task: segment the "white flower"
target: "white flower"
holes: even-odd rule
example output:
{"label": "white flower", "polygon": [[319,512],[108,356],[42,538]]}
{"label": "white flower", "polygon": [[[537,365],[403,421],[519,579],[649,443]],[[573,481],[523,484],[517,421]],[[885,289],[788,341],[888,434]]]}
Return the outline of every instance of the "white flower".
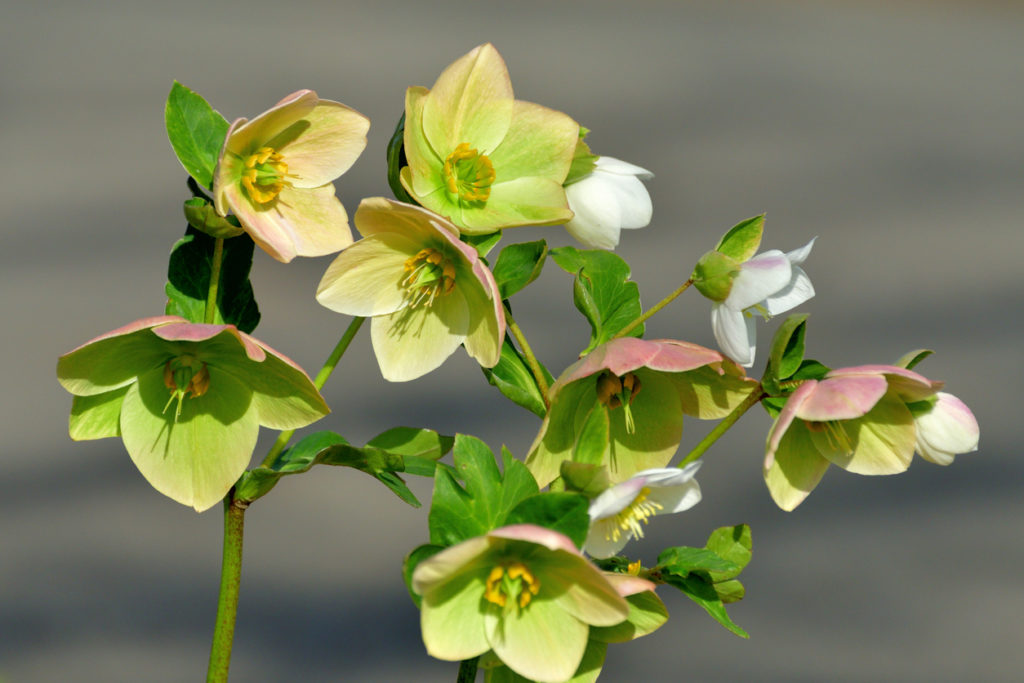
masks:
{"label": "white flower", "polygon": [[792,309],[813,297],[814,290],[809,278],[799,266],[808,257],[816,237],[801,248],[787,253],[776,250],[766,251],[741,264],[728,295],[724,301],[714,304],[711,315],[714,335],[723,352],[745,368],[753,365],[756,342],[756,330],[753,314],[757,313],[766,319]]}
{"label": "white flower", "polygon": [[915,414],[916,438],[915,450],[926,460],[939,465],[950,465],[956,454],[971,452],[977,450],[980,432],[976,419],[968,407],[956,397],[943,391],[936,394],[936,400],[929,411],[922,414]]}
{"label": "white flower", "polygon": [[597,159],[594,171],[579,180],[566,186],[565,193],[574,216],[565,226],[568,232],[581,243],[590,247],[609,249],[614,249],[619,243],[620,230],[642,228],[649,224],[652,214],[652,203],[646,188],[641,181],[653,178],[652,173],[638,166],[611,157],[603,156]]}
{"label": "white flower", "polygon": [[643,538],[642,522],[646,524],[648,518],[656,515],[680,512],[691,508],[701,500],[701,492],[698,483],[693,477],[700,466],[700,462],[694,462],[683,468],[657,468],[640,471],[629,479],[611,487],[592,500],[589,509],[591,524],[583,550],[595,558],[605,558],[617,554],[632,537]]}

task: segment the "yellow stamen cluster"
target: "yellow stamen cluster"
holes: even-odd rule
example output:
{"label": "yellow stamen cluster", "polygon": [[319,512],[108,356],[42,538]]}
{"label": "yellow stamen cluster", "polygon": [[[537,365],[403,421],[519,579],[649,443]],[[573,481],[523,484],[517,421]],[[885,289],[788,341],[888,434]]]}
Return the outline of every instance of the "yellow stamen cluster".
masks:
{"label": "yellow stamen cluster", "polygon": [[281,154],[269,147],[263,147],[247,157],[243,161],[245,169],[242,174],[241,181],[249,196],[254,202],[263,204],[273,201],[288,182],[284,179],[288,176],[288,167]]}
{"label": "yellow stamen cluster", "polygon": [[178,404],[175,413],[175,421],[180,417],[183,399],[187,397],[198,397],[203,395],[208,391],[210,383],[210,376],[206,364],[193,356],[186,354],[166,361],[164,372],[164,382],[171,394],[163,410],[164,413],[173,401],[177,400]]}
{"label": "yellow stamen cluster", "polygon": [[517,603],[520,608],[525,608],[540,589],[540,583],[524,564],[518,562],[514,562],[510,564],[495,566],[489,574],[486,583],[484,596],[486,600],[501,607],[505,607],[509,595],[517,595]]}
{"label": "yellow stamen cluster", "polygon": [[449,294],[455,289],[456,273],[454,263],[439,251],[432,248],[425,248],[405,261],[404,268],[406,275],[400,283],[406,289],[410,308],[415,308],[421,305],[431,306],[435,298]]}
{"label": "yellow stamen cluster", "polygon": [[610,409],[623,407],[627,430],[631,435],[635,430],[635,425],[630,407],[634,399],[641,389],[641,382],[636,374],[629,372],[621,377],[615,375],[606,369],[598,376],[596,388],[599,401]]}
{"label": "yellow stamen cluster", "polygon": [[649,518],[657,514],[664,508],[661,504],[647,499],[651,491],[650,487],[643,487],[637,496],[629,505],[614,516],[613,525],[609,525],[605,538],[616,543],[622,536],[624,531],[630,531],[635,538],[643,538],[643,532],[640,522],[646,524]]}
{"label": "yellow stamen cluster", "polygon": [[464,142],[459,144],[444,161],[443,174],[448,192],[464,201],[471,202],[475,201],[484,202],[489,198],[496,175],[492,162],[486,155],[478,153],[477,149],[469,147],[469,144]]}

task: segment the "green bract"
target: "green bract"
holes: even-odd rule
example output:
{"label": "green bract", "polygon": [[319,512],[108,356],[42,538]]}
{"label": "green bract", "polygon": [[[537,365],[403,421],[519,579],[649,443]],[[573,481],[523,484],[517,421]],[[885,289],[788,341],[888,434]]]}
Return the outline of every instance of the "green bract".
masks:
{"label": "green bract", "polygon": [[385,380],[402,381],[414,379],[438,367],[463,343],[468,353],[484,367],[492,367],[498,362],[505,331],[505,319],[495,279],[474,248],[459,240],[456,227],[424,208],[381,198],[364,198],[354,219],[364,238],[344,250],[325,272],[316,295],[320,304],[339,313],[372,318],[371,333],[373,348]]}
{"label": "green bract", "polygon": [[421,627],[427,652],[441,660],[456,661],[472,658],[491,650],[512,670],[529,679],[542,682],[557,682],[569,680],[578,668],[588,642],[591,626],[612,626],[625,621],[631,612],[623,595],[652,589],[654,584],[632,577],[621,586],[613,583],[578,551],[568,537],[552,530],[529,524],[506,526],[455,545],[421,562],[413,572],[412,588],[422,596]]}
{"label": "green bract", "polygon": [[352,242],[345,209],[336,197],[332,181],[350,168],[365,147],[369,120],[361,114],[337,102],[319,99],[312,90],[300,90],[288,96],[252,120],[236,119],[230,126],[213,175],[213,192],[216,209],[224,217],[231,211],[258,245],[279,261],[288,262],[297,256],[319,256],[336,252]]}
{"label": "green bract", "polygon": [[526,225],[547,225],[563,223],[572,218],[563,187],[579,140],[579,126],[570,116],[532,103],[515,100],[505,63],[493,45],[485,43],[447,67],[431,89],[411,86],[406,93],[404,148],[408,164],[401,172],[401,183],[420,204],[449,219],[466,234],[486,234],[502,228]]}
{"label": "green bract", "polygon": [[255,446],[260,424],[275,429],[292,429],[308,425],[330,411],[306,374],[292,361],[231,325],[197,325],[175,315],[141,319],[97,338],[60,357],[57,368],[58,380],[74,397],[69,425],[70,436],[77,441],[120,436],[140,472],[157,490],[176,501],[202,512],[224,497],[245,469]]}
{"label": "green bract", "polygon": [[757,386],[736,364],[718,352],[687,342],[668,340],[647,340],[625,337],[603,344],[566,370],[549,390],[551,407],[525,461],[541,487],[558,477],[562,462],[568,460],[608,466],[612,483],[623,481],[639,471],[666,466],[679,446],[684,413],[705,419],[725,417]]}

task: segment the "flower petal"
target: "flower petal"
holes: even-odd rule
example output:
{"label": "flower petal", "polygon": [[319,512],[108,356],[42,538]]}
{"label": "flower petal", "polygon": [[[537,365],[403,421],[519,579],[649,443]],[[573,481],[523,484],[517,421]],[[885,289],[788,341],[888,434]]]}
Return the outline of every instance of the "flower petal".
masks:
{"label": "flower petal", "polygon": [[106,393],[74,397],[69,422],[69,435],[74,440],[88,440],[120,436],[120,413],[124,397],[129,387],[125,386]]}
{"label": "flower petal", "polygon": [[244,471],[250,460],[258,436],[258,414],[250,400],[251,391],[227,373],[210,366],[210,391],[201,396],[182,399],[180,416],[175,417],[176,405],[168,405],[169,392],[164,384],[162,367],[140,375],[138,383],[128,389],[122,407],[120,426],[125,447],[141,473],[155,489],[176,501],[202,512],[222,499]]}
{"label": "flower petal", "polygon": [[229,129],[221,155],[222,160],[229,153],[238,156],[246,156],[264,145],[273,138],[311,113],[318,101],[317,93],[309,89],[297,91],[285,97],[271,108],[250,120],[240,119],[235,120]]}
{"label": "flower petal", "polygon": [[424,103],[422,132],[443,161],[459,144],[464,142],[486,155],[496,148],[504,138],[512,120],[514,95],[505,62],[493,45],[488,43],[477,47],[448,66],[439,76]]}
{"label": "flower petal", "polygon": [[319,100],[314,108],[299,121],[279,133],[265,144],[281,153],[287,166],[294,188],[315,188],[329,183],[347,171],[361,154],[367,143],[366,135],[370,124],[369,119],[360,113],[338,102],[327,100]]}
{"label": "flower petal", "polygon": [[716,340],[723,352],[741,366],[748,367],[753,365],[756,348],[756,329],[753,318],[747,315],[741,309],[734,309],[723,304],[715,303],[712,307],[711,315],[713,332]]}
{"label": "flower petal", "polygon": [[466,300],[457,287],[451,293],[436,299],[431,307],[423,306],[413,309],[405,309],[389,315],[374,317],[371,322],[371,338],[375,354],[383,376],[388,381],[406,381],[415,379],[439,367],[463,342],[468,331],[469,313]]}
{"label": "flower petal", "polygon": [[445,181],[442,175],[444,158],[439,157],[440,153],[432,148],[422,130],[423,107],[429,91],[425,88],[414,86],[407,89],[405,104],[405,124],[403,137],[404,151],[410,172],[407,179],[404,167],[401,179],[408,192],[418,199],[429,195],[445,185]]}
{"label": "flower petal", "polygon": [[564,610],[560,604],[537,597],[523,610],[513,609],[503,615],[494,610],[488,610],[485,616],[487,640],[494,652],[509,669],[528,679],[542,683],[561,683],[572,677],[579,665],[588,641],[589,627]]}
{"label": "flower petal", "polygon": [[683,416],[678,394],[672,382],[662,375],[646,369],[639,369],[636,374],[641,381],[642,389],[635,397],[630,407],[636,424],[631,434],[627,427],[623,407],[609,411],[610,423],[610,441],[606,457],[611,481],[615,482],[622,481],[642,470],[665,467],[678,449],[683,429]]}
{"label": "flower petal", "polygon": [[487,536],[479,536],[467,540],[445,549],[419,563],[413,573],[411,585],[416,594],[424,595],[431,592],[454,577],[481,565],[487,552],[492,545]]}
{"label": "flower petal", "polygon": [[421,605],[421,632],[427,652],[432,656],[447,661],[457,661],[472,658],[484,653],[490,648],[486,638],[485,621],[481,603],[485,585],[485,575],[472,572],[465,572],[425,591]]}
{"label": "flower petal", "polygon": [[774,456],[773,460],[763,471],[765,482],[772,498],[779,507],[786,511],[792,511],[810,494],[820,481],[829,465],[829,461],[820,455],[805,422],[797,422],[784,432],[773,452]]}
{"label": "flower petal", "polygon": [[792,269],[792,278],[788,286],[775,294],[765,298],[764,307],[772,317],[797,307],[813,297],[815,292],[809,278],[802,269],[794,265]]}
{"label": "flower petal", "polygon": [[408,303],[405,289],[401,286],[405,262],[422,248],[422,243],[413,238],[393,232],[389,233],[381,232],[368,236],[345,249],[328,267],[318,287],[315,299],[327,308],[342,314],[367,317],[391,314],[404,308]]}
{"label": "flower petal", "polygon": [[731,309],[740,311],[753,306],[784,289],[789,284],[792,274],[792,266],[786,255],[777,250],[770,250],[756,256],[741,264],[739,272],[733,281],[729,294],[723,303]]}
{"label": "flower petal", "polygon": [[608,188],[614,184],[593,173],[581,180],[566,187],[565,191],[569,206],[575,215],[565,225],[566,230],[578,241],[591,248],[613,249],[618,245],[622,226],[622,207],[618,199]]}
{"label": "flower petal", "polygon": [[959,398],[944,392],[938,392],[936,401],[930,411],[915,416],[916,435],[916,451],[925,459],[936,464],[945,465],[952,463],[955,455],[977,450],[980,432],[976,419],[968,407]]}
{"label": "flower petal", "polygon": [[521,177],[506,181],[499,180],[492,186],[489,199],[481,206],[466,204],[461,204],[462,216],[460,225],[464,234],[486,234],[498,229],[528,225],[551,225],[563,223],[572,217],[561,182],[549,178]]}
{"label": "flower petal", "polygon": [[866,415],[858,419],[827,423],[819,430],[810,425],[812,440],[821,454],[833,464],[856,474],[875,475],[893,474],[905,471],[911,463],[915,445],[915,433],[913,417],[904,403],[893,391],[886,393]]}
{"label": "flower petal", "polygon": [[770,429],[767,440],[765,461],[763,466],[766,471],[773,466],[774,456],[780,444],[781,440],[793,423],[800,408],[810,395],[816,391],[818,380],[807,380],[800,385],[788,398],[777,418]]}
{"label": "flower petal", "polygon": [[499,146],[489,155],[496,173],[496,182],[503,182],[522,177],[534,177],[551,179],[561,185],[567,176],[579,138],[579,125],[566,114],[534,103],[516,100],[514,104],[511,124]]}
{"label": "flower petal", "polygon": [[868,413],[886,393],[888,386],[883,376],[854,376],[828,377],[817,382],[813,389],[800,406],[796,414],[800,419],[814,421],[847,420],[861,417]]}
{"label": "flower petal", "polygon": [[545,487],[559,475],[561,462],[570,459],[575,442],[575,431],[574,416],[578,410],[590,410],[597,402],[597,395],[593,386],[582,382],[568,384],[560,393],[558,400],[550,393],[552,404],[529,451],[525,464],[541,488]]}

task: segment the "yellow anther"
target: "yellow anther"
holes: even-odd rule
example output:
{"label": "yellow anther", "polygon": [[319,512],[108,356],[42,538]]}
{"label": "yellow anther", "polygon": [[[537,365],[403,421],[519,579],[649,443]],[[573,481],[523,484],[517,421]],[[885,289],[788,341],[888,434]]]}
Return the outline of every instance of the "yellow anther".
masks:
{"label": "yellow anther", "polygon": [[630,531],[635,538],[642,538],[644,534],[640,522],[646,524],[649,518],[656,515],[659,511],[663,510],[663,506],[657,502],[647,500],[652,489],[645,486],[628,506],[615,515],[614,520],[615,524],[609,528],[605,538],[611,541],[618,541],[626,531]]}
{"label": "yellow anther", "polygon": [[448,192],[467,202],[485,202],[489,197],[496,175],[493,165],[489,158],[474,148],[470,148],[468,143],[463,142],[446,158],[443,168],[443,174]]}
{"label": "yellow anther", "polygon": [[525,608],[540,589],[540,583],[524,564],[517,562],[506,565],[500,565],[492,568],[486,581],[484,596],[487,601],[503,607],[507,604],[508,595],[517,595],[516,604],[521,608]]}
{"label": "yellow anther", "polygon": [[287,165],[280,154],[270,147],[264,147],[242,159],[246,170],[242,173],[241,182],[250,198],[257,203],[263,204],[273,201],[288,183],[286,179],[289,175]]}
{"label": "yellow anther", "polygon": [[642,567],[641,561],[637,560],[637,561],[627,564],[627,574],[634,576],[638,576]]}
{"label": "yellow anther", "polygon": [[448,294],[455,289],[456,269],[454,263],[439,250],[431,248],[423,248],[414,256],[407,259],[404,264],[404,272],[408,274],[401,280],[401,284],[406,290],[406,298],[411,309],[422,305],[431,306],[436,297]]}
{"label": "yellow anther", "polygon": [[167,360],[165,365],[163,378],[165,385],[170,391],[170,397],[164,407],[164,413],[175,399],[178,403],[175,413],[175,422],[180,416],[183,402],[185,398],[202,396],[208,391],[210,384],[210,375],[205,363],[188,354]]}

